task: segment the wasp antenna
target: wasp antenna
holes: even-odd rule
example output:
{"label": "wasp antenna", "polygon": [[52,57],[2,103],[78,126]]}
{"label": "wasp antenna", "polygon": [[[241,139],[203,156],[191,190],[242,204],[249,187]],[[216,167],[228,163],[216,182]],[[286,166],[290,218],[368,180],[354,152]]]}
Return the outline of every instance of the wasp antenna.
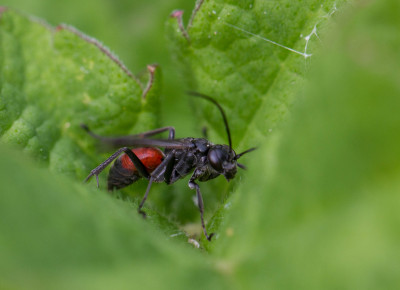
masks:
{"label": "wasp antenna", "polygon": [[238,163],[237,162],[237,166],[242,169],[247,170],[247,167],[245,165]]}
{"label": "wasp antenna", "polygon": [[93,133],[87,125],[82,123],[81,125],[80,123],[81,128],[85,130],[88,134],[94,138],[99,140],[102,141],[106,139],[107,138],[105,138],[94,133]]}
{"label": "wasp antenna", "polygon": [[90,131],[89,127],[85,124],[81,123],[80,125],[82,129],[83,128],[86,132],[90,132]]}
{"label": "wasp antenna", "polygon": [[241,153],[236,155],[235,158],[236,160],[242,157],[243,155],[248,153],[257,149],[258,148],[254,147],[252,148],[251,148]]}
{"label": "wasp antenna", "polygon": [[228,138],[229,146],[232,151],[232,143],[230,131],[227,119],[224,111],[220,104],[214,99],[208,96],[201,93],[190,91],[187,93],[193,96],[202,98],[208,100],[217,106],[217,107],[221,113],[224,123]]}

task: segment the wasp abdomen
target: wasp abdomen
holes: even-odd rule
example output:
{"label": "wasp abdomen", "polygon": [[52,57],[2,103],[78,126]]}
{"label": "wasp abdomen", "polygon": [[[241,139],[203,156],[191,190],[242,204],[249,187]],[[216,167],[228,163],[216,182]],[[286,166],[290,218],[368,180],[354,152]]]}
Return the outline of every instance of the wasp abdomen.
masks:
{"label": "wasp abdomen", "polygon": [[[131,160],[127,154],[123,154],[115,161],[110,170],[108,178],[108,190],[119,189],[127,186],[135,182],[142,177]],[[157,148],[151,147],[145,147],[141,148],[135,148],[131,151],[138,157],[145,167],[150,174],[154,169],[158,167],[164,158],[163,152]]]}
{"label": "wasp abdomen", "polygon": [[108,179],[108,190],[111,191],[114,189],[118,189],[123,188],[135,182],[139,179],[141,178],[141,177],[137,171],[134,171],[126,169],[121,165],[121,160],[117,159],[111,167],[109,172]]}

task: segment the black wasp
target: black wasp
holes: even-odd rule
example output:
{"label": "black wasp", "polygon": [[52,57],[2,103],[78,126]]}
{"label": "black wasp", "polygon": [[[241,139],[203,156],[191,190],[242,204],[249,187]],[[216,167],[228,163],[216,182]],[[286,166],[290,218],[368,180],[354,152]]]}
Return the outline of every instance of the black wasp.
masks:
{"label": "black wasp", "polygon": [[[237,155],[232,148],[231,136],[226,116],[222,108],[216,100],[203,94],[191,92],[191,95],[205,99],[216,105],[222,116],[230,145],[216,145],[203,138],[190,138],[175,139],[175,129],[171,127],[165,127],[135,135],[116,137],[103,137],[94,133],[85,125],[81,125],[91,136],[109,145],[120,148],[106,160],[90,172],[85,182],[89,180],[92,176],[96,176],[98,187],[99,185],[98,175],[112,162],[116,159],[110,170],[108,177],[108,190],[118,189],[128,186],[143,177],[149,180],[147,188],[139,207],[139,212],[145,217],[145,213],[141,210],[147,198],[153,182],[163,182],[171,184],[191,173],[191,177],[188,184],[191,189],[196,189],[198,205],[201,217],[202,228],[207,239],[211,240],[212,234],[208,235],[205,226],[203,217],[204,205],[199,185],[195,181],[197,180],[203,182],[223,175],[228,181],[236,176],[237,167],[245,169],[245,166],[236,161],[244,155],[256,148],[251,148]],[[149,137],[169,130],[169,139],[153,139]],[[164,153],[156,147],[164,147]],[[128,147],[135,147],[134,150]]]}

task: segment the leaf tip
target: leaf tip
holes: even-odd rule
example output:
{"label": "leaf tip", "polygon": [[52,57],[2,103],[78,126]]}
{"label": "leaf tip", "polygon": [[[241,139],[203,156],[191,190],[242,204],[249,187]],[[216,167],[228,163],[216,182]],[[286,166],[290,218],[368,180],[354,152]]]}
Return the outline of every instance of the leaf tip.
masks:
{"label": "leaf tip", "polygon": [[183,21],[183,15],[184,11],[182,10],[174,10],[170,15],[171,18],[175,18],[176,19],[178,23],[179,29],[183,37],[189,42],[190,42],[190,39],[188,34],[184,26]]}
{"label": "leaf tip", "polygon": [[171,13],[170,17],[173,18],[182,18],[184,11],[182,10],[175,10]]}
{"label": "leaf tip", "polygon": [[142,99],[145,99],[150,89],[152,88],[155,76],[155,73],[158,66],[157,64],[150,64],[152,65],[147,65],[147,69],[150,75],[149,78],[148,82],[145,89],[144,90],[142,95]]}

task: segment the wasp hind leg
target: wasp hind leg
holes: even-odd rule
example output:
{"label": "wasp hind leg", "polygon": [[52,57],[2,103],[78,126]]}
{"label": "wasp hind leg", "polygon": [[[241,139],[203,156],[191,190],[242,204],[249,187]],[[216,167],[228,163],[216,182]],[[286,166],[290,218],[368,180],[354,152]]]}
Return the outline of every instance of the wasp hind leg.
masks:
{"label": "wasp hind leg", "polygon": [[140,174],[144,177],[148,179],[150,178],[150,174],[148,173],[146,168],[142,162],[140,160],[132,151],[132,150],[127,147],[123,147],[119,149],[113,154],[98,166],[91,171],[84,181],[85,182],[87,182],[92,176],[96,176],[97,186],[98,188],[99,186],[99,182],[98,175],[123,152],[128,155],[128,156],[131,160]]}

